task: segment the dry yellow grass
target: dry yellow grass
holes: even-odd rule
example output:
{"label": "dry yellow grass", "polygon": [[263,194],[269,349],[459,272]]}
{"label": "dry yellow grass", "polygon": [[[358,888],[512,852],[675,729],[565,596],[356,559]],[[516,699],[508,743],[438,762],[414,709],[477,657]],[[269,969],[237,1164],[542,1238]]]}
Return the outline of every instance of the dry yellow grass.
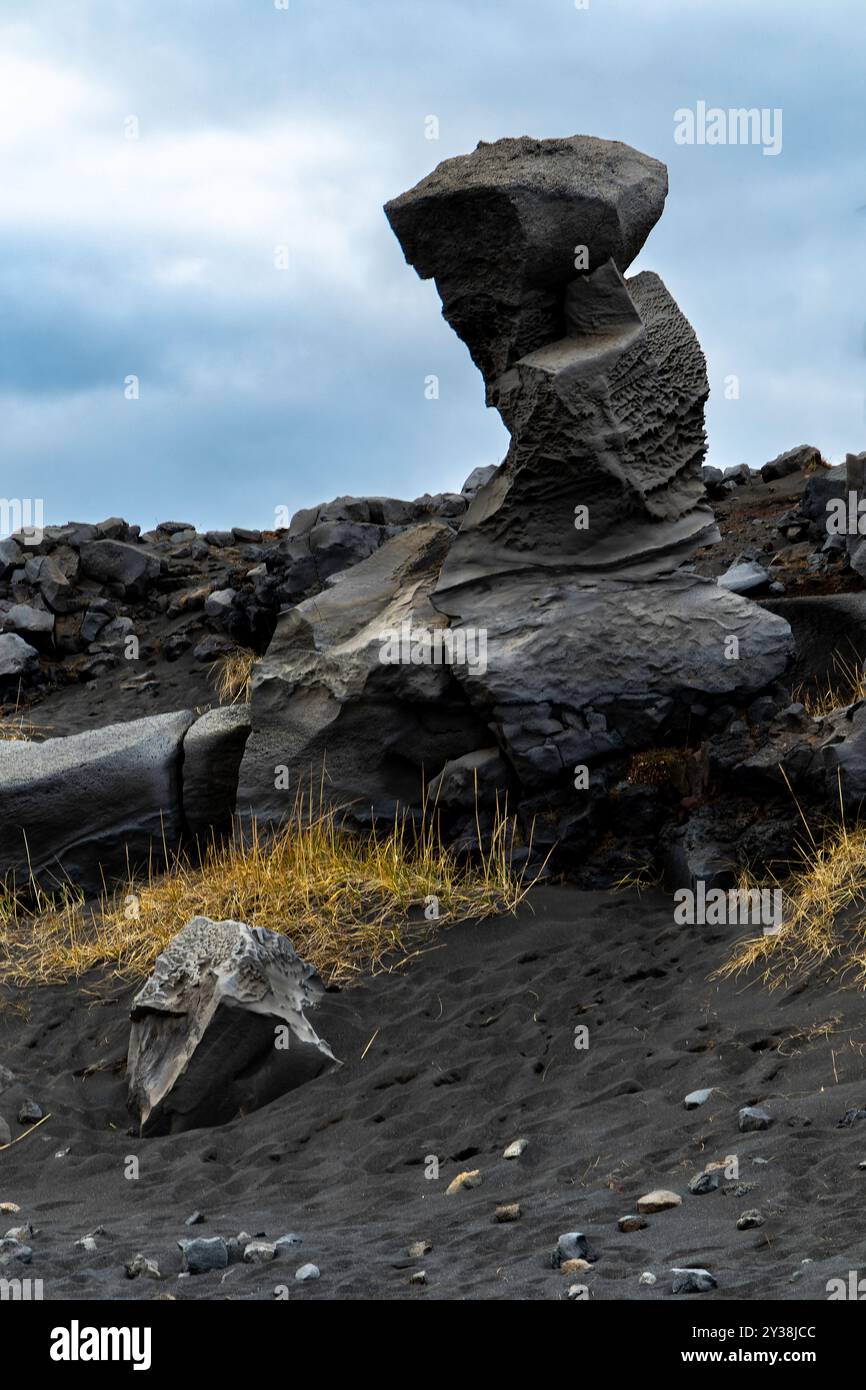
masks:
{"label": "dry yellow grass", "polygon": [[258,659],[257,654],[249,648],[238,647],[219,658],[211,664],[211,676],[220,704],[248,703],[250,700],[253,668]]}
{"label": "dry yellow grass", "polygon": [[31,719],[26,706],[22,706],[20,688],[14,706],[0,706],[0,741],[24,741],[37,740],[47,737],[51,727],[36,723]]}
{"label": "dry yellow grass", "polygon": [[60,983],[99,967],[128,980],[142,980],[171,939],[195,915],[237,920],[287,934],[299,954],[317,968],[327,981],[345,983],[360,973],[389,968],[427,943],[437,928],[459,921],[514,911],[532,885],[527,876],[510,870],[510,851],[515,831],[505,809],[499,810],[485,853],[473,864],[462,863],[441,841],[432,814],[420,830],[400,821],[386,832],[360,837],[343,832],[336,810],[297,814],[272,838],[255,829],[245,838],[238,833],[226,844],[211,844],[198,860],[176,857],[166,873],[128,882],[124,891],[104,899],[98,912],[87,912],[80,898],[70,892],[53,901],[40,894],[30,908],[11,895],[0,896],[0,981],[20,985]]}
{"label": "dry yellow grass", "polygon": [[[800,810],[806,837],[797,850],[798,862],[783,883],[772,878],[770,886],[783,890],[783,915],[780,930],[740,940],[715,976],[727,977],[758,969],[761,981],[772,990],[821,970],[840,976],[840,982],[866,989],[866,826],[846,827],[840,804],[840,821],[813,832]],[[763,887],[745,875],[740,887]]]}
{"label": "dry yellow grass", "polygon": [[828,678],[825,687],[810,692],[803,684],[792,691],[792,700],[802,703],[808,714],[816,718],[823,717],[866,697],[866,672],[857,659],[849,659],[836,652],[833,658],[834,678]]}

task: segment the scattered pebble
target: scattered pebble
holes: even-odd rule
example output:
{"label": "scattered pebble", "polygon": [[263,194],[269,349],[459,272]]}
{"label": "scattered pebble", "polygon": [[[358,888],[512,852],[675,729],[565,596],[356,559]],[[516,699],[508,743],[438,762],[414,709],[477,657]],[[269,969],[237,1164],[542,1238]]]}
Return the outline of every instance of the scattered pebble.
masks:
{"label": "scattered pebble", "polygon": [[586,1286],[575,1284],[569,1287],[566,1295],[569,1300],[573,1300],[584,1299],[586,1295]]}
{"label": "scattered pebble", "polygon": [[659,1189],[651,1192],[640,1198],[637,1203],[638,1213],[647,1214],[657,1213],[680,1206],[683,1199],[677,1194],[668,1190]]}
{"label": "scattered pebble", "polygon": [[579,1260],[593,1262],[597,1260],[598,1256],[591,1247],[585,1234],[578,1232],[570,1232],[559,1235],[557,1246],[552,1255],[552,1267],[557,1268],[563,1267],[566,1261]]}
{"label": "scattered pebble", "polygon": [[730,1196],[743,1197],[755,1190],[757,1184],[753,1182],[739,1182],[726,1184],[722,1191],[723,1196]]}
{"label": "scattered pebble", "polygon": [[739,1130],[743,1132],[761,1131],[769,1129],[774,1120],[763,1108],[746,1106],[740,1109],[738,1118]]}
{"label": "scattered pebble", "polygon": [[197,1210],[185,1220],[185,1225],[189,1227],[204,1223],[206,1218],[202,1212]]}
{"label": "scattered pebble", "polygon": [[12,1228],[5,1233],[4,1239],[21,1242],[25,1242],[32,1238],[34,1234],[33,1228],[28,1222],[27,1224]]}
{"label": "scattered pebble", "polygon": [[426,1270],[417,1270],[410,1275],[409,1282],[412,1285],[426,1285],[427,1281]]}
{"label": "scattered pebble", "polygon": [[19,1205],[13,1202],[2,1202],[0,1205],[0,1214],[8,1215],[9,1214],[18,1214],[21,1209]]}
{"label": "scattered pebble", "polygon": [[736,1224],[738,1230],[747,1230],[759,1227],[764,1224],[765,1219],[757,1209],[751,1209],[744,1212],[738,1219]]}
{"label": "scattered pebble", "polygon": [[320,1276],[320,1270],[315,1264],[307,1263],[297,1269],[294,1278],[299,1281],[317,1280]]}
{"label": "scattered pebble", "polygon": [[289,1233],[279,1238],[275,1243],[277,1251],[290,1248],[299,1245],[303,1242],[302,1238],[298,1235],[294,1233]]}
{"label": "scattered pebble", "polygon": [[455,1177],[446,1189],[446,1195],[453,1195],[464,1189],[474,1188],[482,1184],[482,1175],[480,1170],[470,1170],[462,1172]]}
{"label": "scattered pebble", "polygon": [[510,1144],[504,1151],[503,1158],[507,1160],[517,1159],[522,1156],[528,1145],[528,1140],[524,1138],[519,1138]]}
{"label": "scattered pebble", "polygon": [[705,1104],[713,1093],[714,1088],[706,1088],[691,1092],[684,1098],[684,1105],[687,1110],[693,1110]]}
{"label": "scattered pebble", "polygon": [[837,1123],[837,1127],[851,1127],[860,1120],[866,1118],[866,1109],[858,1108],[851,1108],[846,1111],[844,1115]]}
{"label": "scattered pebble", "polygon": [[563,1261],[560,1267],[561,1272],[566,1275],[573,1275],[591,1269],[591,1264],[585,1259],[576,1258]]}
{"label": "scattered pebble", "polygon": [[671,1270],[673,1276],[672,1294],[700,1293],[709,1291],[717,1287],[717,1282],[714,1276],[705,1269],[697,1268],[675,1268]]}
{"label": "scattered pebble", "polygon": [[30,1263],[32,1256],[32,1248],[26,1244],[10,1239],[2,1239],[0,1243],[0,1265],[4,1265],[16,1260],[22,1263]]}
{"label": "scattered pebble", "polygon": [[497,1223],[509,1223],[517,1221],[521,1218],[521,1211],[519,1203],[510,1203],[508,1204],[501,1204],[496,1207],[494,1215]]}
{"label": "scattered pebble", "polygon": [[143,1277],[159,1280],[161,1276],[158,1266],[155,1261],[148,1259],[141,1253],[137,1253],[132,1260],[125,1265],[125,1271],[128,1278],[133,1279]]}
{"label": "scattered pebble", "polygon": [[87,1235],[74,1242],[74,1248],[79,1248],[88,1253],[96,1252],[97,1248],[97,1244],[92,1235]]}
{"label": "scattered pebble", "polygon": [[690,1180],[688,1186],[691,1193],[695,1195],[704,1195],[718,1189],[721,1183],[721,1176],[719,1171],[705,1171],[698,1174]]}
{"label": "scattered pebble", "polygon": [[618,1219],[618,1226],[621,1231],[626,1233],[648,1228],[648,1221],[642,1215],[636,1214],[629,1214]]}
{"label": "scattered pebble", "polygon": [[11,1130],[6,1120],[0,1115],[0,1146],[4,1146],[10,1144],[12,1140],[12,1135]]}
{"label": "scattered pebble", "polygon": [[205,1273],[213,1269],[224,1269],[229,1263],[227,1242],[221,1237],[181,1240],[177,1242],[182,1254],[182,1271],[192,1274]]}
{"label": "scattered pebble", "polygon": [[651,1271],[645,1271],[640,1274],[639,1285],[652,1286],[657,1283],[657,1278]]}
{"label": "scattered pebble", "polygon": [[273,1260],[277,1254],[275,1243],[259,1240],[253,1240],[245,1248],[243,1254],[244,1263],[264,1263]]}
{"label": "scattered pebble", "polygon": [[421,1258],[433,1249],[433,1243],[425,1238],[411,1243],[407,1248],[406,1253],[411,1258]]}
{"label": "scattered pebble", "polygon": [[16,1078],[12,1072],[6,1067],[0,1064],[0,1093],[13,1084]]}
{"label": "scattered pebble", "polygon": [[40,1106],[36,1102],[31,1099],[26,1099],[21,1105],[18,1112],[18,1122],[23,1125],[37,1122],[43,1118],[43,1112]]}

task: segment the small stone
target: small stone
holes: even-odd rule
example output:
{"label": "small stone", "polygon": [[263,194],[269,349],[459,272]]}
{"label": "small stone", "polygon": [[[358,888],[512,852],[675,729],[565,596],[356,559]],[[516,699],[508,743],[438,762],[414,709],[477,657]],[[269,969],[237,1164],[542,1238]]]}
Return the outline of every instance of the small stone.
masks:
{"label": "small stone", "polygon": [[714,1276],[705,1269],[697,1268],[675,1268],[670,1271],[673,1275],[672,1294],[700,1293],[709,1291],[717,1287],[717,1282]]}
{"label": "small stone", "polygon": [[157,1263],[149,1259],[139,1252],[124,1266],[127,1278],[132,1279],[143,1277],[159,1280],[161,1276]]}
{"label": "small stone", "polygon": [[18,1122],[23,1125],[37,1122],[43,1118],[43,1112],[40,1106],[36,1102],[31,1099],[26,1099],[19,1108],[18,1115]]}
{"label": "small stone", "polygon": [[21,1209],[19,1205],[13,1202],[2,1202],[0,1205],[0,1214],[6,1215],[10,1214],[14,1215],[19,1213]]}
{"label": "small stone", "polygon": [[572,1301],[584,1299],[587,1293],[586,1286],[575,1284],[569,1287],[565,1296]]}
{"label": "small stone", "polygon": [[12,1071],[6,1067],[0,1064],[0,1092],[4,1091],[13,1084],[16,1078]]}
{"label": "small stone", "polygon": [[294,1278],[299,1281],[317,1280],[320,1276],[320,1270],[315,1264],[307,1263],[297,1269]]}
{"label": "small stone", "polygon": [[464,1189],[474,1188],[482,1184],[482,1175],[480,1170],[469,1170],[460,1173],[455,1177],[446,1189],[446,1195],[453,1195]]}
{"label": "small stone", "polygon": [[177,1242],[182,1254],[182,1263],[183,1271],[192,1274],[202,1274],[214,1269],[225,1269],[229,1262],[227,1244],[222,1237],[181,1240]]}
{"label": "small stone", "polygon": [[643,1214],[649,1214],[661,1212],[680,1206],[682,1199],[679,1195],[668,1190],[660,1189],[651,1192],[640,1198],[637,1203],[637,1211]]}
{"label": "small stone", "polygon": [[618,1219],[618,1226],[621,1231],[626,1233],[636,1231],[647,1228],[648,1224],[647,1220],[641,1215],[635,1214],[629,1214]]}
{"label": "small stone", "polygon": [[754,1229],[763,1225],[766,1220],[757,1209],[751,1209],[744,1212],[738,1219],[736,1224],[738,1230],[747,1230]]}
{"label": "small stone", "polygon": [[703,1195],[716,1190],[720,1187],[721,1175],[717,1169],[713,1171],[705,1171],[694,1176],[689,1182],[688,1186],[691,1193],[695,1195]]}
{"label": "small stone", "polygon": [[580,1232],[569,1232],[561,1235],[558,1239],[557,1246],[551,1258],[553,1268],[561,1268],[565,1262],[573,1260],[581,1260],[594,1262],[599,1258],[590,1245],[586,1235]]}
{"label": "small stone", "polygon": [[498,1204],[494,1214],[496,1223],[508,1223],[518,1221],[521,1217],[521,1210],[518,1203]]}
{"label": "small stone", "polygon": [[262,1240],[253,1240],[244,1248],[243,1259],[245,1263],[264,1263],[273,1260],[276,1255],[276,1244]]}
{"label": "small stone", "polygon": [[277,1239],[275,1246],[278,1252],[301,1244],[303,1241],[301,1237],[294,1233],[289,1233]]}
{"label": "small stone", "polygon": [[185,1225],[189,1227],[204,1223],[205,1217],[203,1213],[197,1210],[185,1220]]}
{"label": "small stone", "polygon": [[705,1104],[713,1093],[713,1088],[706,1088],[691,1092],[684,1098],[684,1105],[687,1110],[693,1110]]}
{"label": "small stone", "polygon": [[774,1120],[763,1108],[746,1106],[740,1109],[738,1118],[739,1130],[743,1132],[761,1131],[769,1129]]}
{"label": "small stone", "polygon": [[409,1257],[414,1259],[421,1258],[433,1249],[433,1242],[422,1238],[410,1244],[407,1248],[406,1252]]}
{"label": "small stone", "polygon": [[425,1270],[415,1270],[410,1276],[409,1281],[410,1285],[427,1285],[427,1275]]}
{"label": "small stone", "polygon": [[851,1108],[846,1111],[844,1115],[837,1123],[837,1127],[851,1127],[860,1120],[866,1118],[866,1109],[858,1108]]}
{"label": "small stone", "polygon": [[582,1272],[591,1269],[591,1264],[587,1261],[583,1259],[571,1259],[562,1262],[560,1269],[563,1274],[570,1275]]}
{"label": "small stone", "polygon": [[20,1226],[12,1228],[5,1233],[4,1239],[18,1242],[25,1243],[33,1237],[34,1233],[33,1227],[28,1222]]}
{"label": "small stone", "polygon": [[657,1278],[651,1271],[645,1271],[640,1274],[639,1285],[652,1286],[657,1283]]}
{"label": "small stone", "polygon": [[725,1196],[743,1197],[755,1190],[757,1184],[753,1182],[740,1182],[726,1184],[721,1193]]}
{"label": "small stone", "polygon": [[528,1140],[524,1138],[519,1138],[510,1144],[504,1151],[503,1158],[507,1160],[519,1159],[525,1151],[528,1145]]}
{"label": "small stone", "polygon": [[74,1248],[79,1248],[88,1253],[96,1252],[97,1248],[97,1244],[93,1236],[87,1235],[74,1242]]}
{"label": "small stone", "polygon": [[2,1239],[0,1243],[0,1266],[16,1261],[23,1263],[30,1263],[32,1256],[32,1248],[26,1244],[13,1240]]}
{"label": "small stone", "polygon": [[0,1148],[10,1144],[12,1140],[12,1135],[11,1130],[6,1120],[0,1115]]}

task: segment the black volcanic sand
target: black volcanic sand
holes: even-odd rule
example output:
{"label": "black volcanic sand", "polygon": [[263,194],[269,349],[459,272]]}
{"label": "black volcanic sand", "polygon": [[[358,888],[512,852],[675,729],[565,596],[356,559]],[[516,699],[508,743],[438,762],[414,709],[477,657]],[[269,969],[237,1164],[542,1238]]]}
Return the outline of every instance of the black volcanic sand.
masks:
{"label": "black volcanic sand", "polygon": [[[757,986],[707,980],[739,929],[674,926],[669,899],[539,888],[518,917],[452,928],[405,969],[329,995],[313,1019],[346,1065],[225,1128],[144,1141],[129,1136],[122,1070],[130,989],[103,1003],[88,983],[11,995],[0,1013],[0,1059],[19,1079],[0,1096],[0,1112],[18,1135],[17,1110],[25,1096],[37,1100],[52,1118],[0,1157],[0,1200],[20,1203],[21,1215],[0,1217],[0,1232],[28,1220],[36,1227],[32,1265],[3,1271],[43,1279],[45,1299],[271,1299],[282,1284],[293,1299],[559,1299],[577,1277],[596,1299],[671,1299],[670,1266],[705,1266],[720,1286],[693,1299],[826,1299],[825,1281],[866,1265],[866,1232],[859,1214],[866,1192],[866,1123],[836,1127],[846,1110],[866,1104],[866,1031],[862,995],[817,982],[769,996]],[[178,1237],[235,1235],[242,1230],[274,1239],[296,1231],[304,1243],[271,1263],[179,1278]],[[586,1232],[600,1259],[587,1274],[567,1277],[549,1266],[557,1236],[572,1229]],[[745,1190],[691,1196],[686,1184],[707,1162],[736,1153]],[[624,1235],[616,1225],[642,1194],[661,1186],[682,1194],[682,1207],[649,1217],[647,1229]],[[739,1106],[763,1103],[776,1120],[768,1132],[739,1134]],[[158,1262],[164,1281],[126,1279],[123,1264],[140,1251]],[[458,1171],[478,1168],[483,1185],[446,1197],[445,1188]],[[719,1088],[701,1110],[685,1111],[685,1093],[710,1085]],[[522,1220],[496,1224],[496,1204],[520,1202]],[[756,1207],[767,1220],[759,1229],[738,1231],[737,1218]],[[293,1272],[307,1260],[321,1267],[319,1282],[297,1283]],[[75,1250],[73,1242],[100,1225],[97,1254]],[[520,1136],[530,1141],[522,1158],[505,1162],[502,1150]],[[406,1246],[425,1237],[434,1247],[423,1259],[408,1259]],[[124,1178],[126,1155],[140,1158],[139,1180]],[[589,1050],[575,1050],[574,1029],[590,1028]],[[439,1180],[424,1177],[428,1154],[440,1158]],[[410,1273],[425,1268],[427,1286],[409,1286]],[[183,1223],[198,1208],[207,1221],[191,1229]],[[657,1274],[655,1287],[638,1284],[644,1270]]]}

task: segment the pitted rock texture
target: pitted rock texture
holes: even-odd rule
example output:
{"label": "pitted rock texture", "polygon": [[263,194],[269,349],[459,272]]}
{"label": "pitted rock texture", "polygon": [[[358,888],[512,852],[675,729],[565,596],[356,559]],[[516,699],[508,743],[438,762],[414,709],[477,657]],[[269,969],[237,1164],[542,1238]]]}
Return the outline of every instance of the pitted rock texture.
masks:
{"label": "pitted rock texture", "polygon": [[[323,989],[316,973],[298,957],[286,936],[237,922],[194,917],[158,958],[152,974],[133,1000],[128,1066],[128,1106],[144,1134],[177,1132],[229,1120],[240,1111],[251,1111],[338,1064],[330,1049],[305,1017],[305,1009],[314,1006]],[[275,1030],[282,1025],[287,1031],[284,1045],[278,1045]]]}

